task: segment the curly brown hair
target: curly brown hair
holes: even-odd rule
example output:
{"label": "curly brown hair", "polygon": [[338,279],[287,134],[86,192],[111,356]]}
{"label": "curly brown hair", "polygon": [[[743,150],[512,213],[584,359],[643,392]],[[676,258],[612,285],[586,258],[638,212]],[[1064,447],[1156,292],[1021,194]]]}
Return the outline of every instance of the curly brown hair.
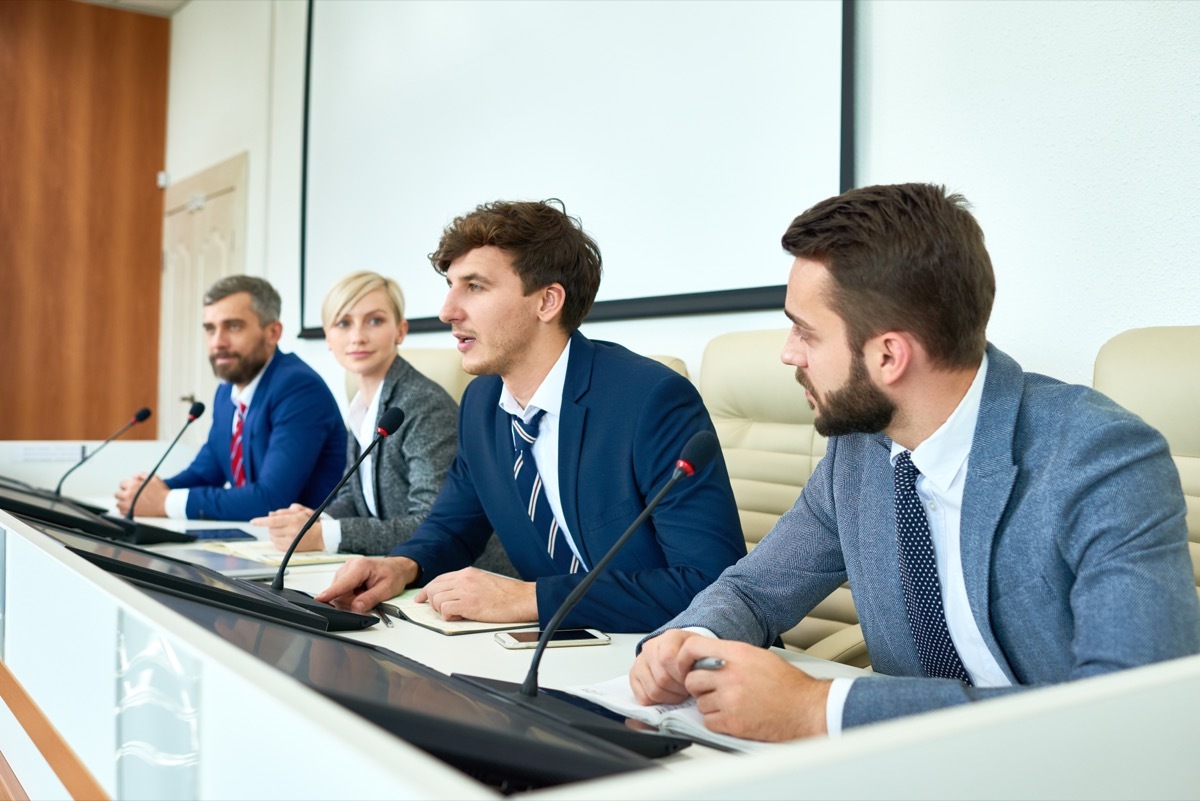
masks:
{"label": "curly brown hair", "polygon": [[562,201],[553,198],[542,201],[497,201],[480,205],[470,213],[457,217],[445,228],[437,249],[428,256],[435,269],[444,276],[454,260],[477,248],[493,245],[511,255],[514,267],[527,295],[553,283],[560,283],[566,291],[561,322],[567,333],[577,329],[590,309],[599,287],[602,269],[600,250],[594,240],[584,232],[578,219],[568,216]]}

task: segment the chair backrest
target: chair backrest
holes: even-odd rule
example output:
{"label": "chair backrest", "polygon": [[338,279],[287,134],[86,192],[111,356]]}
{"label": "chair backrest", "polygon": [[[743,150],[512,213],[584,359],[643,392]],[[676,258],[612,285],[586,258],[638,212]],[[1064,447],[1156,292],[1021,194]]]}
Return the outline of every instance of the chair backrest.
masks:
{"label": "chair backrest", "polygon": [[[444,388],[456,403],[460,402],[463,392],[474,376],[464,371],[461,365],[461,355],[457,350],[449,348],[428,348],[400,347],[398,351],[414,368]],[[345,379],[347,398],[352,398],[357,390],[357,378],[347,371]]]}
{"label": "chair backrest", "polygon": [[690,378],[689,372],[685,362],[678,357],[669,355],[655,354],[646,354],[647,358],[655,360],[667,366],[685,378]]}
{"label": "chair backrest", "polygon": [[[748,548],[758,543],[784,512],[791,508],[826,449],[826,439],[815,432],[812,413],[795,378],[794,369],[782,363],[779,356],[788,332],[784,329],[728,333],[712,338],[704,352],[700,374],[700,392],[714,422],[727,464]],[[859,623],[848,587],[838,588],[793,630],[784,635],[785,643],[805,649],[835,632]]]}
{"label": "chair backrest", "polygon": [[1178,468],[1187,506],[1187,523],[1190,549],[1195,577],[1200,593],[1200,325],[1132,329],[1117,335],[1102,346],[1096,358],[1093,387],[1138,416],[1162,433]]}

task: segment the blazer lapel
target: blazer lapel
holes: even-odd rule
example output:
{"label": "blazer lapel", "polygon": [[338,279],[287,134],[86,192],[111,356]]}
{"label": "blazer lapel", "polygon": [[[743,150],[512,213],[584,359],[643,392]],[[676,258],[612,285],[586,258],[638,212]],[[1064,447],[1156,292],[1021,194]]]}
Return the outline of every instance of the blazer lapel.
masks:
{"label": "blazer lapel", "polygon": [[590,570],[596,563],[589,551],[586,534],[581,524],[579,502],[580,455],[588,408],[578,402],[590,387],[595,348],[588,339],[577,331],[571,337],[571,345],[560,411],[559,448],[559,483],[560,497],[565,523]]}
{"label": "blazer lapel", "polygon": [[243,462],[247,485],[255,480],[256,470],[253,445],[258,421],[263,419],[263,412],[267,407],[270,397],[270,380],[276,370],[288,355],[277,350],[264,370],[257,386],[254,391],[250,406],[247,409],[246,416],[243,422]]}
{"label": "blazer lapel", "polygon": [[1023,383],[1016,362],[988,345],[988,369],[968,465],[968,472],[964,488],[961,517],[960,543],[965,585],[974,618],[986,644],[1007,676],[1015,682],[1015,677],[990,625],[990,591],[994,540],[1017,477],[1017,468],[1013,460],[1013,440]]}
{"label": "blazer lapel", "polygon": [[[871,455],[867,462],[857,500],[859,546],[856,550],[859,561],[855,583],[864,582],[867,586],[861,589],[854,587],[856,599],[860,593],[864,601],[869,598],[876,602],[872,605],[880,628],[885,635],[880,644],[892,649],[892,663],[909,665],[919,672],[920,664],[908,621],[902,583],[898,567],[896,531],[894,478],[890,460],[891,439],[882,434],[869,446]],[[876,641],[872,641],[872,648],[878,648]]]}
{"label": "blazer lapel", "polygon": [[[377,411],[376,426],[384,412],[394,404],[399,393],[401,382],[408,364],[398,355],[390,367],[380,388],[380,400]],[[384,453],[390,437],[379,444],[372,455],[372,475],[373,495],[379,518],[386,518],[384,503],[384,496],[381,491],[381,485],[382,465],[385,458]]]}

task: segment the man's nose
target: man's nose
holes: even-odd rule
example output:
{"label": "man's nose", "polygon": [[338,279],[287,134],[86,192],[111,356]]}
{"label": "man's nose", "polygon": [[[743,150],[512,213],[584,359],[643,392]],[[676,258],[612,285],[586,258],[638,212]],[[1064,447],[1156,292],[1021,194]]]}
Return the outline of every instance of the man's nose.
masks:
{"label": "man's nose", "polygon": [[461,309],[455,297],[453,290],[447,292],[445,299],[439,312],[439,319],[445,323],[451,323],[461,318]]}

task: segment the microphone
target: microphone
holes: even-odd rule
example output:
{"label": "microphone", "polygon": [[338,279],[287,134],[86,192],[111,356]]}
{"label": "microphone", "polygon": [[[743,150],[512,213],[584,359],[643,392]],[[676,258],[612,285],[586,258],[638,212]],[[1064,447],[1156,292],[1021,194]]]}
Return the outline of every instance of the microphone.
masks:
{"label": "microphone", "polygon": [[343,486],[358,469],[362,461],[381,441],[396,431],[404,420],[403,410],[398,407],[390,407],[380,417],[376,436],[347,471],[339,482],[301,528],[289,547],[280,563],[278,571],[271,585],[271,590],[277,592],[284,591],[283,581],[286,566],[303,537]]}
{"label": "microphone", "polygon": [[554,690],[538,695],[538,670],[544,649],[567,615],[584,596],[600,574],[673,486],[681,480],[704,470],[719,451],[719,442],[712,432],[702,431],[693,435],[686,444],[670,478],[640,514],[589,573],[580,581],[559,607],[540,636],[524,683],[520,686],[509,682],[456,673],[451,675],[474,686],[545,715],[573,728],[650,758],[657,758],[671,754],[692,744],[689,739],[657,733],[639,732],[576,705],[577,698],[567,701],[555,696]]}
{"label": "microphone", "polygon": [[595,566],[576,586],[559,607],[542,632],[533,655],[530,667],[520,690],[521,695],[531,698],[538,695],[538,671],[542,655],[548,643],[566,616],[578,603],[594,583],[600,573],[611,561],[636,530],[641,526],[671,488],[682,479],[703,471],[717,454],[719,447],[717,437],[711,431],[700,431],[693,435],[685,445],[671,477],[640,514]]}
{"label": "microphone", "polygon": [[137,502],[144,489],[183,434],[191,424],[203,414],[206,408],[203,402],[193,402],[189,410],[187,420],[182,428],[166,450],[158,462],[139,487],[125,516],[127,521],[132,521]]}
{"label": "microphone", "polygon": [[66,478],[75,470],[101,450],[110,442],[119,437],[134,425],[146,421],[152,414],[148,407],[143,407],[123,426],[91,452],[85,455],[61,477],[54,491],[55,496],[61,496],[61,488]]}

